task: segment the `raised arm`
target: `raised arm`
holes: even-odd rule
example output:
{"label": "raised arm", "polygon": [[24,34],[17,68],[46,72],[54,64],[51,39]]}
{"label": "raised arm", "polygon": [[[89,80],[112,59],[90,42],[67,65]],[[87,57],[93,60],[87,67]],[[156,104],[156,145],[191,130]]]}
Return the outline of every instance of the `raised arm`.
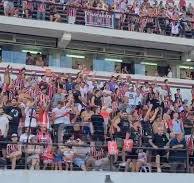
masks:
{"label": "raised arm", "polygon": [[149,108],[144,118],[144,122],[145,121],[149,120],[149,116],[153,106],[151,103],[149,106]]}
{"label": "raised arm", "polygon": [[150,120],[151,123],[155,120],[157,115],[159,111],[159,108],[156,108],[154,113]]}

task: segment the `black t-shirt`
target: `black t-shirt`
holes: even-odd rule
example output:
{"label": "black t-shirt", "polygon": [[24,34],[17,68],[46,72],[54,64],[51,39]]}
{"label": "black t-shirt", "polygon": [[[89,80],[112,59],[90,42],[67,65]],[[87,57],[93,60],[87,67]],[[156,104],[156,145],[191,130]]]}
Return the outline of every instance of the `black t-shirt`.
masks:
{"label": "black t-shirt", "polygon": [[22,113],[20,108],[18,107],[8,106],[10,107],[7,107],[4,109],[6,114],[7,114],[13,118],[10,120],[9,126],[13,126],[17,127],[19,124],[21,116],[22,118]]}
{"label": "black t-shirt", "polygon": [[94,133],[97,134],[104,134],[104,120],[102,116],[97,114],[95,114],[91,116],[91,121],[93,125]]}
{"label": "black t-shirt", "polygon": [[153,104],[153,105],[152,109],[156,109],[156,108],[160,107],[160,101],[157,99],[153,99],[149,101],[151,102],[149,103]]}
{"label": "black t-shirt", "polygon": [[[191,135],[192,132],[193,122],[190,120],[187,119],[183,122],[185,135]],[[185,127],[186,124],[188,127]]]}
{"label": "black t-shirt", "polygon": [[143,132],[143,136],[148,137],[146,136],[150,136],[150,138],[153,134],[153,130],[152,125],[149,120],[147,121],[141,120],[141,124]]}
{"label": "black t-shirt", "polygon": [[140,147],[141,143],[141,134],[140,130],[138,131],[137,131],[133,128],[131,128],[131,136],[130,136],[133,141],[134,145],[134,146],[139,147]]}
{"label": "black t-shirt", "polygon": [[94,96],[94,104],[97,106],[102,106],[102,100],[101,96],[98,97]]}
{"label": "black t-shirt", "polygon": [[125,139],[127,133],[131,134],[130,133],[131,129],[130,131],[130,124],[128,120],[129,119],[122,119],[121,117],[120,122],[118,125],[120,129],[120,132],[117,132],[117,137],[120,138]]}
{"label": "black t-shirt", "polygon": [[154,134],[152,138],[152,141],[157,147],[162,148],[165,146],[166,146],[167,142],[168,144],[168,139],[166,135],[164,134],[160,135],[158,134]]}
{"label": "black t-shirt", "polygon": [[73,92],[74,99],[76,104],[77,103],[81,103],[80,104],[82,103],[80,99],[79,98],[81,95],[80,91],[76,90]]}

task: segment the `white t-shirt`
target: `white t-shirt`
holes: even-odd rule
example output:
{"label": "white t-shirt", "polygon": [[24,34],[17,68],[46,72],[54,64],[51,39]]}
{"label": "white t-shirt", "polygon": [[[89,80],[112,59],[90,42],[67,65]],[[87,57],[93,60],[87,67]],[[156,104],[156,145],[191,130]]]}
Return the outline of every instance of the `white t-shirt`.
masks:
{"label": "white t-shirt", "polygon": [[26,114],[25,121],[25,127],[31,127],[29,126],[33,127],[37,127],[37,121],[35,117],[36,117],[36,112],[34,109],[33,111],[31,123],[30,125],[30,120],[32,111],[33,110],[27,107],[25,110],[25,116]]}
{"label": "white t-shirt", "polygon": [[168,78],[172,78],[173,76],[172,75],[172,71],[170,71],[167,76]]}
{"label": "white t-shirt", "polygon": [[88,88],[87,87],[81,88],[80,86],[80,89],[81,97],[85,97],[86,96],[88,92]]}
{"label": "white t-shirt", "polygon": [[140,9],[137,5],[134,10],[136,15],[139,15],[140,13]]}
{"label": "white t-shirt", "polygon": [[104,105],[107,107],[111,107],[112,103],[112,101],[111,96],[104,96],[103,99]]}
{"label": "white t-shirt", "polygon": [[88,91],[92,91],[94,89],[93,82],[91,81],[86,81],[86,82],[88,86]]}
{"label": "white t-shirt", "polygon": [[62,123],[66,124],[70,124],[70,118],[68,112],[70,111],[65,107],[60,108],[60,109],[56,107],[56,109],[55,107],[52,111],[55,115],[55,119],[54,124],[62,124]]}
{"label": "white t-shirt", "polygon": [[127,5],[124,0],[122,3],[121,1],[120,8],[120,9],[122,13],[126,12],[127,8]]}
{"label": "white t-shirt", "polygon": [[171,23],[172,28],[171,26],[171,33],[175,35],[179,34],[179,24],[176,25],[172,24]]}
{"label": "white t-shirt", "polygon": [[162,101],[163,99],[164,101],[164,97],[168,96],[168,92],[166,90],[162,89],[159,91]]}
{"label": "white t-shirt", "polygon": [[4,114],[0,116],[0,129],[3,136],[6,137],[7,135],[8,128],[9,122],[8,117]]}
{"label": "white t-shirt", "polygon": [[127,92],[126,91],[125,96],[128,97],[128,101],[129,105],[135,105],[135,101],[136,93],[134,92]]}
{"label": "white t-shirt", "polygon": [[21,134],[19,141],[19,142],[24,143],[28,142],[27,141],[27,138],[29,143],[29,140],[33,137],[35,136],[31,134],[29,134],[29,138],[27,133],[22,133],[24,134]]}
{"label": "white t-shirt", "polygon": [[135,104],[136,106],[140,104],[141,102],[142,104],[143,97],[141,93],[139,96],[136,94],[135,99]]}

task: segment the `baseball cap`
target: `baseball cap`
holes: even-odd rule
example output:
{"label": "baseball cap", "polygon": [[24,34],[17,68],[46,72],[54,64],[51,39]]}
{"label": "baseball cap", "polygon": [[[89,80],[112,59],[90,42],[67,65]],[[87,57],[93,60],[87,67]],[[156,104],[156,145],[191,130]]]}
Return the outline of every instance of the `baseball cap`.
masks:
{"label": "baseball cap", "polygon": [[17,137],[19,136],[15,133],[14,132],[11,136],[11,138],[16,137]]}

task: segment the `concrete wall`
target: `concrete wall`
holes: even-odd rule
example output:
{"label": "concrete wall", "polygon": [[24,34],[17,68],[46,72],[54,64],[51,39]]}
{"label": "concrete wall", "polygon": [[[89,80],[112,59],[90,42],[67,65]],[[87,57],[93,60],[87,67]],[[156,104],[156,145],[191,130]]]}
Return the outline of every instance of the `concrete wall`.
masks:
{"label": "concrete wall", "polygon": [[113,182],[114,183],[185,183],[183,182],[192,183],[194,179],[194,175],[192,174],[168,174],[160,173],[162,174],[154,173],[125,173],[117,172],[113,173],[105,172],[82,172],[50,171],[21,171],[17,170],[13,171],[9,170],[3,170],[1,171],[0,172],[0,182],[3,183],[104,183],[105,177],[105,175],[110,175]]}

